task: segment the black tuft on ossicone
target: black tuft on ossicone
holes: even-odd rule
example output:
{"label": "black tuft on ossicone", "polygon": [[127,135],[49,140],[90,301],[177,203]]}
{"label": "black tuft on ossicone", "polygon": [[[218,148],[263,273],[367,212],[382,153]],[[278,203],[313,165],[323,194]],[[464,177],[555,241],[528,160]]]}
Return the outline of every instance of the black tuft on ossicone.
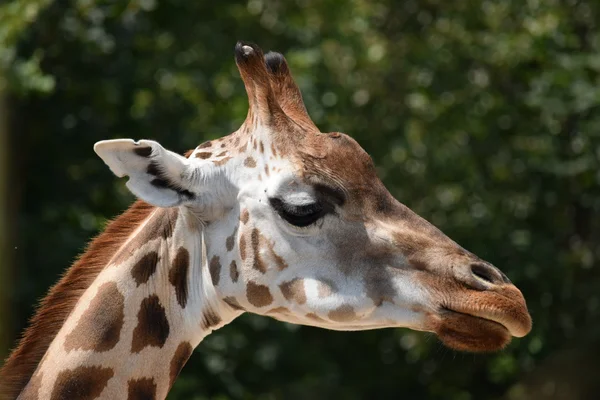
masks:
{"label": "black tuft on ossicone", "polygon": [[270,73],[275,74],[286,74],[288,71],[288,67],[286,61],[284,57],[281,53],[269,51],[265,56],[265,63],[267,68]]}
{"label": "black tuft on ossicone", "polygon": [[244,41],[238,41],[235,47],[235,58],[237,63],[247,62],[249,60],[254,56],[258,54],[263,54],[259,46],[253,43]]}

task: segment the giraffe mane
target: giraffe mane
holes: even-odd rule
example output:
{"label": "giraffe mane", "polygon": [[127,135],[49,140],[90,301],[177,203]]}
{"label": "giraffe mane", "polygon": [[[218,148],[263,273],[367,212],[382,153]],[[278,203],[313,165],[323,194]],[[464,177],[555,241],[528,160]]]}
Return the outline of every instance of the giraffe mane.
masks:
{"label": "giraffe mane", "polygon": [[136,201],[131,207],[107,225],[103,232],[91,241],[86,250],[51,289],[39,305],[26,330],[0,370],[0,400],[16,398],[28,383],[47,350],[78,301],[85,291],[92,283],[125,241],[135,230],[145,218],[149,216],[155,207],[142,201]]}

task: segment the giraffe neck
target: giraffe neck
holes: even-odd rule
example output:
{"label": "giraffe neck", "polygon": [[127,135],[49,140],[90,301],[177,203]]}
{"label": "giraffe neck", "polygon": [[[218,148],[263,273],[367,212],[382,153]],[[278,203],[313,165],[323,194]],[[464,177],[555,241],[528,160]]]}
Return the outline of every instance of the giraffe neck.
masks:
{"label": "giraffe neck", "polygon": [[217,297],[204,261],[200,222],[190,211],[183,208],[155,209],[150,215],[119,249],[81,297],[53,340],[20,398],[28,399],[30,392],[39,399],[86,398],[138,398],[133,395],[152,394],[151,398],[164,398],[193,350],[205,336],[232,320],[237,314]]}

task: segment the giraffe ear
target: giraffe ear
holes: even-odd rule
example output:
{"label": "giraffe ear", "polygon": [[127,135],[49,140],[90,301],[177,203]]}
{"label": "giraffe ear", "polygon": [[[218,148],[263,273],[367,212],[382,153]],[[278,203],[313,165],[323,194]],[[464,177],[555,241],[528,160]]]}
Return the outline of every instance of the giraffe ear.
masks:
{"label": "giraffe ear", "polygon": [[94,146],[94,150],[117,177],[130,176],[126,185],[132,193],[142,200],[159,207],[170,207],[193,202],[196,196],[192,190],[192,172],[194,168],[187,158],[165,149],[159,143],[148,140],[141,140],[137,142],[129,139],[98,141]]}

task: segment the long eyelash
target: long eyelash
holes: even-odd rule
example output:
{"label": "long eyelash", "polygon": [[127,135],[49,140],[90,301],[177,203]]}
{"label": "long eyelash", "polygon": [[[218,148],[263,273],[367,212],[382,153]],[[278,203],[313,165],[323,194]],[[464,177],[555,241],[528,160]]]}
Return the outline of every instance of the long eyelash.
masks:
{"label": "long eyelash", "polygon": [[322,207],[317,203],[313,203],[302,205],[293,205],[284,203],[284,207],[286,211],[296,215],[308,215],[320,212],[322,211]]}
{"label": "long eyelash", "polygon": [[299,206],[289,204],[278,198],[270,198],[269,201],[271,205],[284,220],[293,225],[300,228],[307,227],[315,223],[326,214],[326,210],[320,202],[317,202]]}

